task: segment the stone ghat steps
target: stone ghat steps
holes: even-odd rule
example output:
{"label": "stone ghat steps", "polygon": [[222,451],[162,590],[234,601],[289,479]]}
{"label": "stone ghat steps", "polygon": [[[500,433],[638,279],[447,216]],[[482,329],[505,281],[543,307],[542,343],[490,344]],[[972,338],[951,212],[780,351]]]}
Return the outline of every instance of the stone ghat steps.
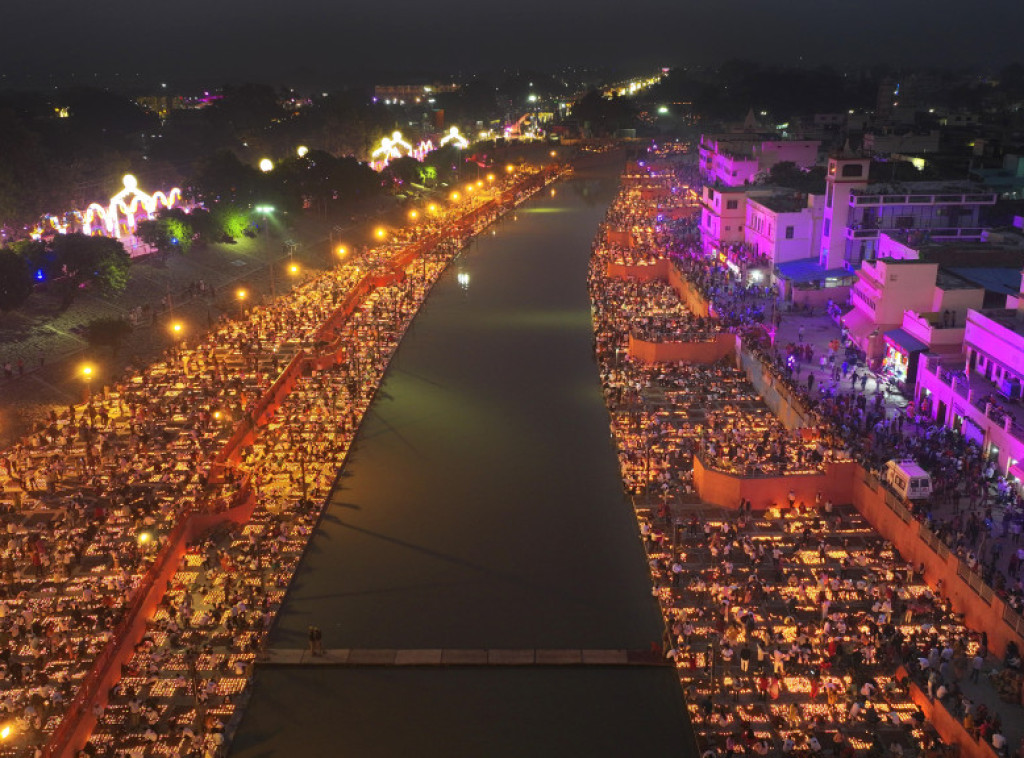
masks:
{"label": "stone ghat steps", "polygon": [[670,662],[657,653],[647,650],[603,649],[414,649],[408,650],[386,649],[325,649],[322,655],[313,656],[308,649],[288,648],[274,648],[257,658],[256,665],[260,667],[311,666],[366,666],[387,667],[420,666],[424,667],[469,666],[489,667],[510,666],[671,666]]}

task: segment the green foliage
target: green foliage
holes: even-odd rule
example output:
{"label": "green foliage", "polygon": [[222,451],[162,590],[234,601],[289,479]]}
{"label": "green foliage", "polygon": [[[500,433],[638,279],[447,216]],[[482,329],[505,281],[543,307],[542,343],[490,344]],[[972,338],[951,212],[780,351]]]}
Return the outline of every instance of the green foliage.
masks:
{"label": "green foliage", "polygon": [[129,277],[130,257],[119,240],[98,236],[88,236],[78,233],[73,234],[57,235],[49,245],[56,258],[57,263],[67,275],[70,284],[74,287],[87,283],[94,285],[103,293],[114,294],[125,290]]}
{"label": "green foliage", "polygon": [[32,272],[25,258],[10,249],[0,249],[0,311],[6,312],[21,306],[32,292],[33,286]]}
{"label": "green foliage", "polygon": [[436,184],[438,177],[438,172],[436,167],[431,165],[424,165],[419,168],[418,173],[420,182],[426,186],[433,186]]}
{"label": "green foliage", "polygon": [[92,347],[110,347],[116,352],[124,340],[133,330],[131,325],[126,319],[115,317],[100,317],[92,320],[86,324],[84,334],[86,340]]}
{"label": "green foliage", "polygon": [[186,254],[191,248],[196,233],[192,225],[191,216],[180,209],[161,210],[155,218],[146,220],[138,224],[136,235],[142,240],[164,254],[175,250]]}
{"label": "green foliage", "polygon": [[211,213],[214,223],[214,227],[221,237],[226,237],[232,240],[242,236],[247,228],[251,226],[252,222],[249,212],[235,205],[226,204],[215,206]]}

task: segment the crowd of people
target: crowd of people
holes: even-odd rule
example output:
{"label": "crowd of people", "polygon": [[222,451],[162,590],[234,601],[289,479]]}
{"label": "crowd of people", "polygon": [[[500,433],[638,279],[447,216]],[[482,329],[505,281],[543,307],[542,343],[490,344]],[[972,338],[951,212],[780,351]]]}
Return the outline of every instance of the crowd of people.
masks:
{"label": "crowd of people", "polygon": [[[818,472],[828,452],[813,435],[787,430],[764,405],[742,371],[729,364],[668,363],[648,364],[633,359],[629,352],[630,337],[652,342],[697,342],[713,340],[729,326],[720,318],[696,315],[681,301],[676,289],[664,280],[639,281],[609,275],[608,263],[620,254],[607,240],[614,237],[620,223],[627,223],[646,202],[641,191],[627,183],[611,206],[594,245],[589,277],[594,329],[594,341],[606,399],[611,412],[613,433],[619,443],[622,478],[628,491],[665,502],[692,494],[692,463],[695,455],[709,468],[744,475]],[[687,226],[666,225],[666,249],[677,250],[686,243]],[[669,252],[661,250],[663,261]]]}
{"label": "crowd of people", "polygon": [[[468,235],[479,232],[502,209],[484,204],[504,188],[499,185],[428,219],[268,303],[251,308],[238,319],[223,319],[208,334],[174,345],[159,362],[92,393],[85,403],[54,410],[32,435],[0,454],[0,679],[3,683],[0,722],[9,728],[3,754],[30,756],[51,738],[94,663],[115,644],[147,585],[145,579],[176,527],[191,513],[217,513],[242,502],[244,480],[256,501],[252,519],[240,530],[217,529],[189,547],[143,640],[135,650],[100,717],[86,755],[218,755],[258,652],[339,466],[401,334],[436,279]],[[260,427],[238,466],[214,464],[238,425],[256,426],[254,413],[268,389],[300,350],[307,354],[323,349],[337,350],[335,365],[299,379],[268,425]],[[410,243],[433,239],[430,253],[369,294],[352,317],[324,339],[323,326],[367,271],[383,273]],[[517,192],[516,201],[537,188]]]}
{"label": "crowd of people", "polygon": [[912,678],[951,711],[985,726],[991,742],[1006,746],[998,716],[971,700],[957,685],[986,654],[984,636],[972,634],[908,564],[849,506],[767,511],[762,514],[714,510],[692,511],[680,526],[652,517],[647,527],[652,574],[668,625],[667,656],[673,659],[688,694],[688,706],[703,749],[713,755],[800,753],[806,755],[943,755],[946,750],[908,690]]}
{"label": "crowd of people", "polygon": [[[824,459],[853,456],[873,471],[890,458],[912,457],[934,473],[935,497],[915,514],[955,551],[992,580],[999,555],[977,550],[998,525],[1015,539],[1008,577],[993,580],[1016,606],[1024,606],[1024,548],[1017,552],[1021,527],[1015,519],[1019,503],[974,445],[954,431],[930,425],[917,413],[892,413],[882,392],[868,393],[845,339],[838,335],[819,356],[801,339],[773,346],[781,318],[771,289],[750,282],[743,269],[757,260],[708,258],[685,224],[659,251],[709,304],[710,319],[686,314],[667,283],[625,281],[609,276],[607,260],[619,254],[604,241],[622,238],[615,224],[641,213],[644,199],[626,185],[615,203],[631,209],[610,214],[595,243],[590,278],[596,350],[626,488],[634,494],[655,587],[666,621],[665,653],[678,668],[704,758],[742,754],[922,755],[939,756],[948,752],[909,693],[912,682],[1002,756],[1009,752],[999,715],[961,692],[959,683],[987,667],[988,639],[965,628],[941,592],[933,591],[853,509],[826,501],[754,514],[746,501],[732,512],[687,503],[689,467],[694,456],[708,467],[748,477],[818,471]],[[696,341],[714,330],[734,332],[801,404],[816,429],[802,434],[786,430],[733,365],[641,364],[628,357],[628,334],[657,342]],[[830,375],[831,381],[804,380],[813,365]],[[1021,665],[1019,652],[1009,650],[1006,665]]]}

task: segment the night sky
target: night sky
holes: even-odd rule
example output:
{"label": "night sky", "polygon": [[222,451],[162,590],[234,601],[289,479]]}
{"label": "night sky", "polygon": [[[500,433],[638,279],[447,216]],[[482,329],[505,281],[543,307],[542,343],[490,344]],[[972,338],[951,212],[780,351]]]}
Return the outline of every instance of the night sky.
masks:
{"label": "night sky", "polygon": [[134,75],[176,83],[246,79],[282,83],[298,79],[311,83],[408,77],[412,72],[465,74],[504,67],[547,70],[570,64],[634,70],[659,66],[714,64],[734,57],[792,65],[827,63],[840,67],[876,63],[993,69],[1021,57],[1019,30],[1024,27],[1024,3],[1019,0],[706,0],[519,0],[513,2],[316,0],[1,0],[0,5],[0,72],[10,85],[28,76],[69,75],[111,81],[115,71],[123,80]]}

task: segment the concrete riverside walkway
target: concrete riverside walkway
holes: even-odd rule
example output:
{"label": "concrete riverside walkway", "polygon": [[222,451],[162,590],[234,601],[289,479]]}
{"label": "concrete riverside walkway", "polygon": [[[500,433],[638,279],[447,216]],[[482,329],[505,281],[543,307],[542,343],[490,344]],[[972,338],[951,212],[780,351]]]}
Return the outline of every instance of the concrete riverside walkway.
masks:
{"label": "concrete riverside walkway", "polygon": [[668,666],[667,660],[647,650],[603,649],[421,649],[402,650],[386,649],[325,649],[322,655],[315,656],[306,648],[278,648],[270,650],[255,663],[260,666],[513,666]]}

